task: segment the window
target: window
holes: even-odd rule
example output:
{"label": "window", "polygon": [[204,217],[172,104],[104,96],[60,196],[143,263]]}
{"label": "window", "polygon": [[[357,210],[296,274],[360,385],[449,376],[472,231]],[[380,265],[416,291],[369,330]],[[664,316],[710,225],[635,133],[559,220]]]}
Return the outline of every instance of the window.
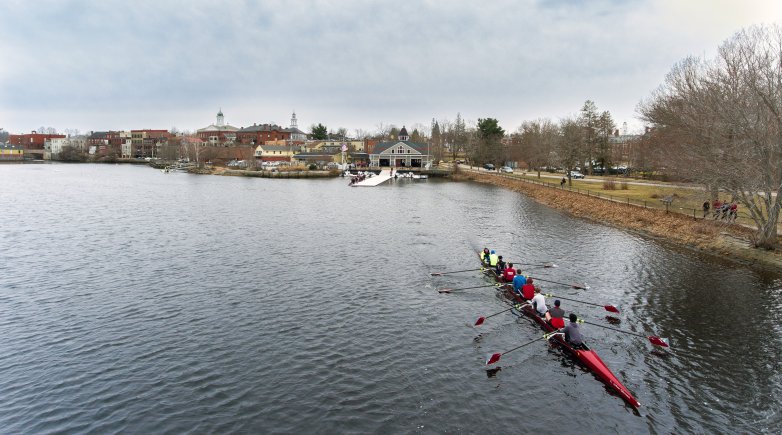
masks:
{"label": "window", "polygon": [[404,147],[400,146],[399,146],[397,150],[398,155],[399,154],[403,154],[404,152]]}

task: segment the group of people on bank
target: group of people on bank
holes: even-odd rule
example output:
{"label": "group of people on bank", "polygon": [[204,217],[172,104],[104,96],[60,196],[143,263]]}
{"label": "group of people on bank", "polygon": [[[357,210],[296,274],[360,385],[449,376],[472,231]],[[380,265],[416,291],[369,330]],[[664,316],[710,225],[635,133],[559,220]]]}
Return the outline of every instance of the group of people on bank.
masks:
{"label": "group of people on bank", "polygon": [[728,221],[736,221],[738,205],[735,201],[729,202],[727,201],[723,202],[718,199],[716,199],[710,204],[708,200],[703,202],[703,217],[706,218],[711,207],[713,219],[724,219]]}
{"label": "group of people on bank", "polygon": [[517,296],[531,305],[539,317],[543,317],[553,327],[565,333],[565,340],[575,347],[583,346],[583,340],[578,326],[576,314],[570,313],[569,318],[570,322],[565,326],[565,312],[560,306],[560,300],[555,300],[552,309],[547,308],[545,296],[540,287],[535,285],[533,278],[525,275],[520,268],[514,268],[513,263],[506,263],[501,255],[497,255],[495,251],[484,248],[482,255],[482,260],[485,265],[490,267],[501,281],[512,285],[513,291]]}

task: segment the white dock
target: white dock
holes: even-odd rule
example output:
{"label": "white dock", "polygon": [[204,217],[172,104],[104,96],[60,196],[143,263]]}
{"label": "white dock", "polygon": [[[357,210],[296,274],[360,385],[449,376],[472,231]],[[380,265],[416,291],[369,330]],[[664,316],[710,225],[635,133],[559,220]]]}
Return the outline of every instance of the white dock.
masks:
{"label": "white dock", "polygon": [[390,170],[381,170],[380,174],[367,178],[364,180],[354,184],[351,186],[358,187],[374,187],[387,181],[392,178]]}

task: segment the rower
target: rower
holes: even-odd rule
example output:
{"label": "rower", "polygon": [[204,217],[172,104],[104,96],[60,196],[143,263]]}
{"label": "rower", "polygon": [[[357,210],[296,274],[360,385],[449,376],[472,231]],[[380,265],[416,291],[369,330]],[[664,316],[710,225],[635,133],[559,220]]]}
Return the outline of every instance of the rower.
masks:
{"label": "rower", "polygon": [[505,282],[509,283],[513,282],[513,280],[515,277],[516,272],[514,268],[513,267],[513,263],[508,263],[507,267],[504,269],[503,274],[503,278]]}
{"label": "rower", "polygon": [[550,318],[549,322],[554,328],[560,329],[565,326],[564,317],[565,311],[560,308],[560,301],[558,298],[554,303],[554,307],[549,310]]}
{"label": "rower", "polygon": [[548,313],[548,309],[545,302],[545,296],[541,292],[541,288],[535,288],[535,295],[532,300],[532,305],[535,309],[537,313],[540,317],[546,317],[546,320],[550,320],[550,314]]}
{"label": "rower", "polygon": [[502,276],[506,266],[506,264],[503,260],[503,259],[502,255],[498,256],[498,262],[497,262],[495,271],[497,276]]}
{"label": "rower", "polygon": [[526,283],[521,287],[522,298],[526,300],[530,300],[534,298],[535,288],[532,277],[526,279]]}
{"label": "rower", "polygon": [[518,268],[512,282],[514,291],[517,295],[521,296],[521,290],[522,286],[526,284],[526,277],[521,273],[523,272]]}
{"label": "rower", "polygon": [[490,252],[489,261],[489,265],[492,267],[496,267],[499,260],[499,257],[496,255],[495,250],[491,250]]}
{"label": "rower", "polygon": [[483,252],[481,257],[483,262],[486,264],[489,264],[490,262],[490,252],[488,248],[484,248]]}
{"label": "rower", "polygon": [[577,322],[577,317],[573,312],[569,316],[570,323],[566,326],[564,330],[565,338],[571,345],[579,347],[583,345],[583,340]]}

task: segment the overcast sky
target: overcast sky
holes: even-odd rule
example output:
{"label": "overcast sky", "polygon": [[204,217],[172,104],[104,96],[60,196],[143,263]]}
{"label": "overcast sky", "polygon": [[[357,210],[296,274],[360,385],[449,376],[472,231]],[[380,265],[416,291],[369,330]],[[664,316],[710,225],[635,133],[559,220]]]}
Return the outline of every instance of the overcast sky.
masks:
{"label": "overcast sky", "polygon": [[373,132],[381,125],[429,125],[431,118],[453,120],[459,111],[468,122],[487,117],[497,118],[507,131],[515,130],[524,120],[546,117],[556,120],[576,113],[587,98],[612,114],[618,126],[627,121],[632,131],[641,128],[635,106],[661,83],[673,64],[688,55],[713,56],[720,43],[745,26],[782,21],[782,0],[556,1],[401,1],[202,1],[198,0],[70,1],[0,0],[0,127],[17,134],[44,126],[85,130],[153,128],[192,130],[212,124],[220,107],[228,123],[238,127],[267,122],[288,125],[292,110],[296,111],[302,131],[314,123]]}

